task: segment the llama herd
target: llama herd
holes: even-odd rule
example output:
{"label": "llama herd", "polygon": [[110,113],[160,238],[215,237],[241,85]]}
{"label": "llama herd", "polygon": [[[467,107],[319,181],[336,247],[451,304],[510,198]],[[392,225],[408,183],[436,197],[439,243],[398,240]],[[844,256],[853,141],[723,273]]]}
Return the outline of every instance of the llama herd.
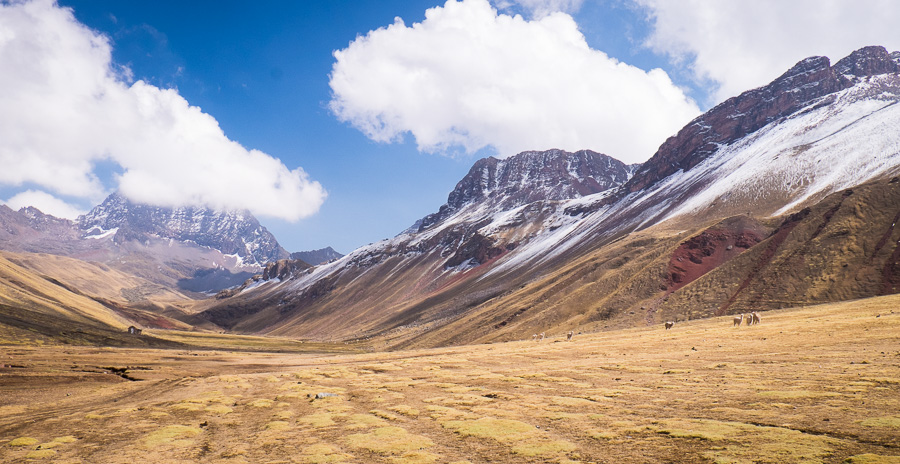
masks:
{"label": "llama herd", "polygon": [[[733,317],[733,326],[737,327],[745,323],[747,325],[755,325],[761,323],[761,318],[757,312],[752,312],[748,314],[741,314]],[[671,329],[675,325],[675,321],[668,321],[664,323],[665,330]]]}
{"label": "llama herd", "polygon": [[[748,314],[741,314],[733,317],[733,326],[737,327],[743,324],[750,325],[755,325],[761,323],[761,318],[757,312],[752,312]],[[545,333],[541,332],[540,334],[535,334],[531,337],[533,341],[540,342],[545,339]],[[676,321],[668,321],[664,323],[665,330],[668,330],[674,327]],[[568,331],[566,340],[571,341],[574,335],[574,331]]]}
{"label": "llama herd", "polygon": [[[545,334],[546,333],[542,332],[539,334],[535,334],[532,336],[532,340],[538,342],[543,341],[545,338]],[[567,337],[566,339],[567,341],[571,341],[574,335],[574,331],[570,331],[567,333]]]}
{"label": "llama herd", "polygon": [[739,326],[746,321],[746,325],[754,325],[760,323],[760,317],[757,312],[753,312],[749,314],[742,314],[733,318],[733,326],[735,327]]}

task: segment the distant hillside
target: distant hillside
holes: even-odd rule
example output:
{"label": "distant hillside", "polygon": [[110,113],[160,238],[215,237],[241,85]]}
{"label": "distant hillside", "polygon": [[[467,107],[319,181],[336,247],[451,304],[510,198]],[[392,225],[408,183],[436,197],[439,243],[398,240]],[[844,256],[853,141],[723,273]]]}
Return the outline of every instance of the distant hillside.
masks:
{"label": "distant hillside", "polygon": [[49,341],[56,343],[131,346],[179,346],[172,343],[145,336],[131,336],[125,330],[130,326],[168,328],[190,328],[172,317],[180,313],[180,309],[172,305],[187,301],[187,297],[141,279],[102,265],[59,256],[0,252],[0,343],[43,343]]}

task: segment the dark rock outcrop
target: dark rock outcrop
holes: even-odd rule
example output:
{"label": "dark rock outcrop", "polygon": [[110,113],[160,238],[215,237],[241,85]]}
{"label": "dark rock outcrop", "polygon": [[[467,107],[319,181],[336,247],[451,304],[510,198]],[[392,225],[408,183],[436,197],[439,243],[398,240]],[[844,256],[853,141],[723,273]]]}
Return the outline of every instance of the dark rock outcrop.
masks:
{"label": "dark rock outcrop", "polygon": [[262,274],[262,280],[280,279],[283,280],[287,278],[296,276],[312,267],[310,264],[298,259],[282,259],[276,261],[267,263]]}

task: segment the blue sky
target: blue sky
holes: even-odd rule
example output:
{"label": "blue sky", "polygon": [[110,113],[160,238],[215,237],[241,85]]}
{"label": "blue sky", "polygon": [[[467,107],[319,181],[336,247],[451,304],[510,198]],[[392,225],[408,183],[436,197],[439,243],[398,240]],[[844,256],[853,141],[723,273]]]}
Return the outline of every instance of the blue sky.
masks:
{"label": "blue sky", "polygon": [[[395,235],[426,214],[436,211],[476,159],[487,155],[509,156],[521,149],[593,149],[633,163],[649,158],[658,144],[698,113],[738,91],[764,84],[807,55],[826,54],[834,61],[853,49],[875,43],[900,48],[894,28],[898,15],[891,3],[878,2],[881,14],[854,12],[851,2],[803,2],[755,6],[765,2],[661,2],[650,0],[533,0],[493,2],[494,13],[488,14],[476,2],[398,1],[285,1],[254,3],[231,1],[150,1],[60,0],[58,5],[45,1],[31,16],[54,13],[61,7],[72,7],[75,22],[108,39],[112,68],[117,71],[110,93],[132,91],[136,101],[175,102],[174,122],[132,137],[114,121],[104,130],[126,135],[111,145],[84,142],[87,150],[104,151],[102,155],[87,155],[89,174],[63,190],[34,174],[0,174],[0,199],[11,199],[23,191],[46,193],[80,210],[88,209],[102,193],[114,188],[123,172],[135,174],[127,185],[140,198],[175,204],[189,200],[250,208],[290,252],[332,246],[344,254],[361,245]],[[171,146],[155,142],[184,127],[206,133],[211,116],[226,138],[208,146],[234,148],[235,172],[205,170],[216,158],[215,149],[201,162],[173,163],[139,177],[154,149],[161,153]],[[521,100],[504,87],[487,96],[523,105],[562,121],[561,127],[492,105],[455,108],[456,100],[466,100],[465,90],[485,85],[486,78],[531,94]],[[508,80],[502,74],[480,75],[476,70],[496,63],[513,75],[547,74],[540,83],[584,69],[584,74],[552,85],[574,91],[547,93],[532,80]],[[466,50],[466,32],[444,37],[441,31],[475,17],[485,19],[478,32],[486,50]],[[382,63],[399,66],[404,77],[420,69],[434,81],[397,84]],[[598,93],[598,105],[579,105],[577,93],[604,87],[624,100]],[[150,147],[120,159],[113,152],[131,141]],[[201,141],[172,159],[186,159],[209,147]],[[827,36],[821,31],[840,20],[843,33]],[[603,129],[629,117],[633,122],[606,134]],[[338,76],[352,89],[372,89],[361,96],[337,85]],[[0,15],[16,20],[11,8],[22,4],[1,2],[7,7]],[[439,99],[429,96],[435,88],[452,94]],[[532,44],[526,39],[546,33],[549,39]],[[22,130],[0,121],[0,132]],[[30,153],[29,139],[13,148]],[[35,159],[47,148],[34,141]],[[567,64],[584,59],[584,64],[570,70]],[[254,165],[269,165],[268,171],[256,172]],[[301,213],[277,211],[279,204]],[[806,14],[815,8],[834,14]],[[475,71],[457,72],[470,62]],[[344,51],[340,65],[333,52]],[[645,96],[659,90],[659,99]]]}
{"label": "blue sky", "polygon": [[[300,166],[325,187],[329,196],[317,214],[294,223],[262,217],[264,223],[290,251],[332,246],[345,254],[358,246],[397,234],[418,219],[437,210],[477,158],[493,155],[491,149],[458,157],[418,152],[414,143],[388,144],[373,142],[356,129],[337,120],[327,107],[332,94],[327,82],[334,60],[332,52],[346,47],[358,35],[391,24],[398,15],[408,23],[423,21],[426,9],[444,4],[436,1],[282,1],[265,4],[265,8],[248,8],[247,2],[133,2],[88,0],[59,2],[73,8],[79,21],[113,38],[115,60],[132,68],[136,77],[162,87],[176,87],[187,100],[215,117],[229,138],[282,159],[289,166]],[[596,23],[588,21],[584,31],[590,43],[625,61],[639,63],[648,69],[664,65],[666,61],[640,45],[639,39],[647,32],[638,10],[611,2],[583,8],[583,15],[600,20]]]}
{"label": "blue sky", "polygon": [[161,87],[177,87],[182,96],[216,118],[226,134],[246,147],[256,148],[282,160],[290,167],[300,166],[325,187],[329,195],[317,214],[293,223],[271,218],[260,218],[290,252],[332,246],[345,254],[360,245],[395,235],[417,219],[437,209],[474,159],[419,154],[413,144],[375,144],[358,131],[334,118],[326,106],[331,97],[327,78],[334,60],[331,51],[345,47],[356,35],[392,22],[397,14],[420,20],[434,2],[396,1],[271,2],[264,8],[248,8],[247,2],[131,2],[91,0],[59,3],[74,8],[78,20],[110,36],[114,42],[114,59],[131,67],[137,77]]}

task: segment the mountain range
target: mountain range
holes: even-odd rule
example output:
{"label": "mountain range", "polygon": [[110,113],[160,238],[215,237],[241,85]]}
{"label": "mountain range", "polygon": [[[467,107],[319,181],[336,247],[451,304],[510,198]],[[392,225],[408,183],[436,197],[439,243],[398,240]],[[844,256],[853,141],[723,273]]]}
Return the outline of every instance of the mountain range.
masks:
{"label": "mountain range", "polygon": [[[628,165],[596,151],[528,151],[505,159],[487,158],[477,161],[440,207],[395,237],[360,248],[343,256],[329,249],[291,255],[247,212],[223,212],[200,208],[161,208],[135,204],[116,193],[78,221],[59,220],[31,208],[16,212],[0,206],[0,246],[13,266],[36,270],[43,260],[6,255],[44,253],[97,264],[147,282],[119,289],[119,293],[141,285],[163,302],[140,306],[141,298],[115,299],[112,290],[91,292],[85,276],[56,277],[47,266],[35,273],[56,280],[65,291],[76,290],[109,308],[122,321],[285,336],[324,341],[357,341],[378,349],[436,346],[529,338],[532,333],[601,330],[881,295],[900,291],[900,131],[900,53],[867,46],[832,64],[827,57],[806,58],[767,85],[728,99],[687,124],[642,165]],[[204,298],[196,292],[221,290],[214,298]],[[17,287],[0,275],[0,289]],[[108,317],[97,323],[115,326]],[[155,313],[165,321],[151,322]]]}

